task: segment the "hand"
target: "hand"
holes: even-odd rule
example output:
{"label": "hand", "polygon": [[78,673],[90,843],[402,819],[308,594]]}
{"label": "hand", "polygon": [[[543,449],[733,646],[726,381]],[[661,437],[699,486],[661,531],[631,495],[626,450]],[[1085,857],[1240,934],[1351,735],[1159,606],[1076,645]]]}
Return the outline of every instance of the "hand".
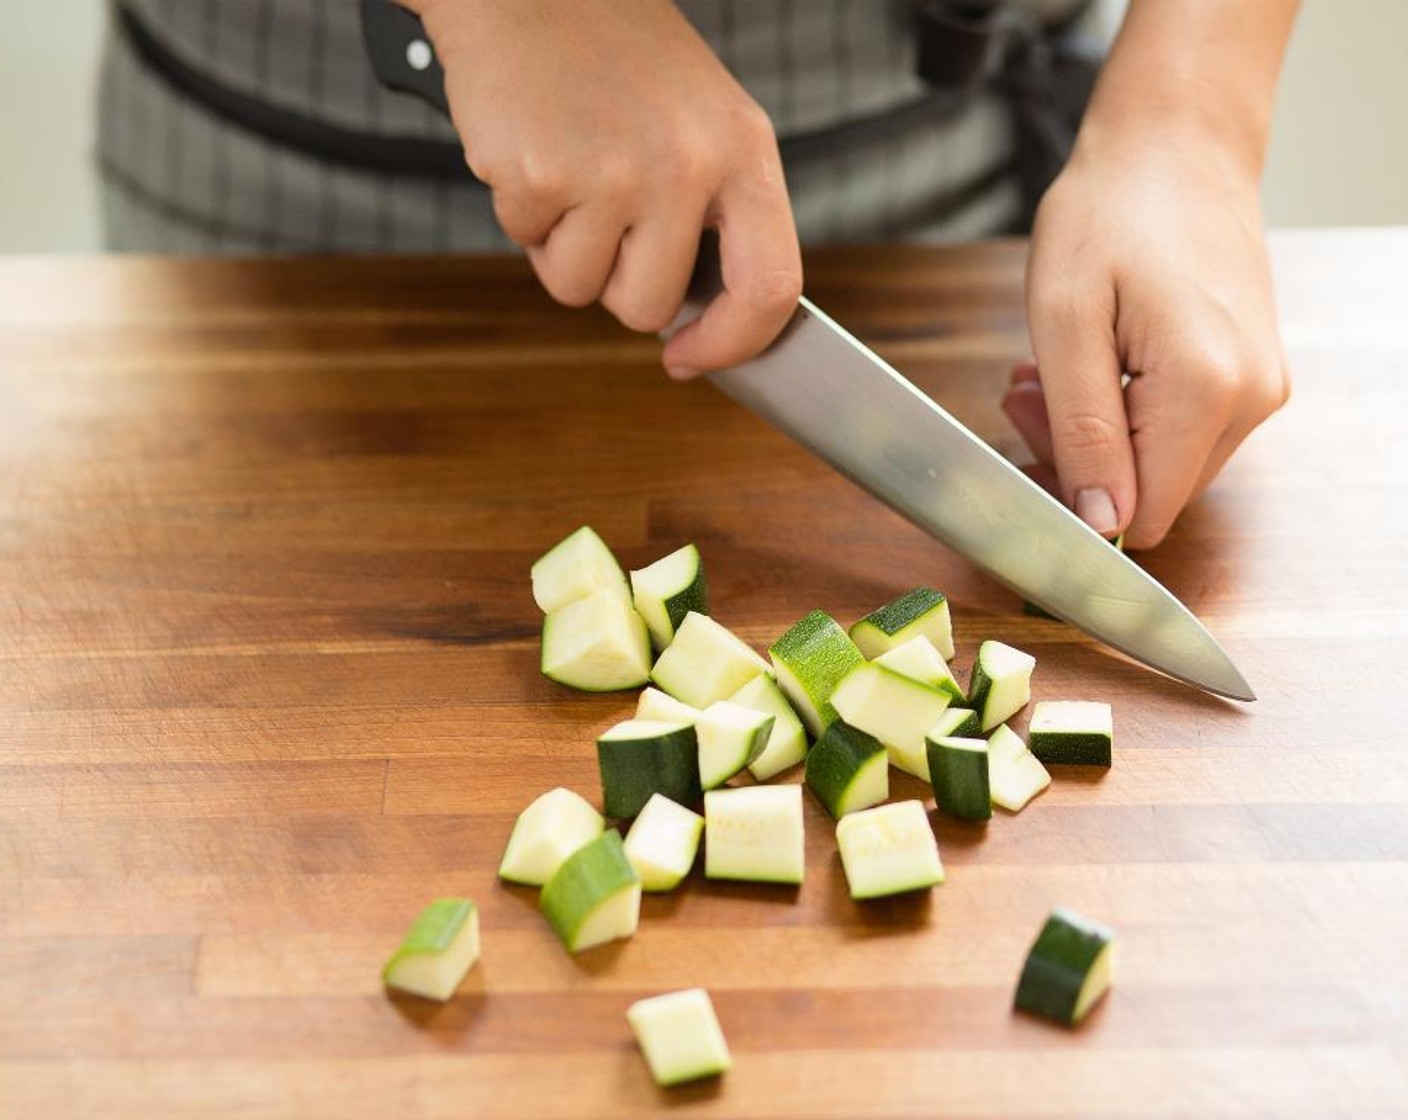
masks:
{"label": "hand", "polygon": [[1036,217],[1027,274],[1027,305],[1035,362],[1017,366],[1002,406],[1041,463],[1054,468],[1062,498],[1091,526],[1108,537],[1123,531],[1131,549],[1159,544],[1186,503],[1205,489],[1244,438],[1288,399],[1289,383],[1279,339],[1255,177],[1208,146],[1164,133],[1106,143],[1084,135],[1071,161],[1045,196]]}
{"label": "hand", "polygon": [[577,0],[414,0],[445,68],[448,101],[472,171],[492,189],[495,212],[508,237],[523,247],[548,293],[564,304],[581,307],[598,301],[629,328],[655,333],[673,322],[681,306],[704,228],[718,228],[725,289],[698,320],[677,333],[665,348],[664,363],[676,377],[729,365],[756,355],[778,334],[795,307],[802,283],[799,249],[775,138],[766,114],[735,81],[669,0],[615,0],[608,4],[585,4]]}

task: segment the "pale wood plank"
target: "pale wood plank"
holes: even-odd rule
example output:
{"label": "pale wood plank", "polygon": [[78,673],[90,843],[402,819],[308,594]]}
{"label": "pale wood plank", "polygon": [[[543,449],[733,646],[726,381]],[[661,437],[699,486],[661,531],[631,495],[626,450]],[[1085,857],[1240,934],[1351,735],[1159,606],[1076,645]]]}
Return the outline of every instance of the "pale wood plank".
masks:
{"label": "pale wood plank", "polygon": [[880,1054],[822,1050],[751,1055],[720,1084],[666,1093],[655,1088],[623,1033],[620,1049],[607,1059],[560,1052],[549,1062],[518,1056],[432,1056],[270,1063],[233,1061],[55,1062],[0,1062],[0,1076],[12,1087],[14,1116],[65,1119],[103,1110],[105,1115],[155,1117],[240,1113],[299,1119],[314,1110],[351,1114],[389,1086],[423,1118],[518,1116],[527,1096],[534,1116],[582,1118],[656,1115],[668,1103],[688,1104],[693,1114],[774,1117],[1029,1117],[1198,1115],[1210,1117],[1391,1115],[1408,1101],[1403,1049],[1380,1043],[1360,1047],[1082,1050],[1015,1052],[903,1049]]}

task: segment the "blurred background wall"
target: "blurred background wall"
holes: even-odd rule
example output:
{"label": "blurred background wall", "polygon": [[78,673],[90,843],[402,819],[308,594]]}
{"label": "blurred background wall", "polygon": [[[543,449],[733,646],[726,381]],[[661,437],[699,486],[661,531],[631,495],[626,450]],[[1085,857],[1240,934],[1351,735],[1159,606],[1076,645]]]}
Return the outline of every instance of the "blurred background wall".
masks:
{"label": "blurred background wall", "polygon": [[[1408,0],[1305,0],[1283,78],[1264,191],[1267,222],[1272,226],[1408,224],[1408,68],[1402,46],[1408,39]],[[105,14],[101,0],[0,0],[0,252],[80,252],[100,249],[100,235],[89,152],[92,91]]]}

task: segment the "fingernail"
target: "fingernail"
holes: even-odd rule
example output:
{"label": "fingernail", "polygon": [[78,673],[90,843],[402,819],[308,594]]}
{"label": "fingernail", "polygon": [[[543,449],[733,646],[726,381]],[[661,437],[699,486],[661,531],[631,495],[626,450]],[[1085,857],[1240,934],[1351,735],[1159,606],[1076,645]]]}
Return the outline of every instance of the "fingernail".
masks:
{"label": "fingernail", "polygon": [[1028,360],[1015,364],[1010,375],[1009,384],[1014,387],[1023,384],[1037,383],[1039,375],[1034,360]]}
{"label": "fingernail", "polygon": [[673,379],[682,381],[697,377],[700,371],[691,367],[685,366],[671,366],[666,368],[668,375]]}
{"label": "fingernail", "polygon": [[1089,488],[1078,491],[1075,496],[1075,511],[1080,519],[1102,536],[1112,536],[1118,528],[1118,514],[1110,493],[1102,488]]}

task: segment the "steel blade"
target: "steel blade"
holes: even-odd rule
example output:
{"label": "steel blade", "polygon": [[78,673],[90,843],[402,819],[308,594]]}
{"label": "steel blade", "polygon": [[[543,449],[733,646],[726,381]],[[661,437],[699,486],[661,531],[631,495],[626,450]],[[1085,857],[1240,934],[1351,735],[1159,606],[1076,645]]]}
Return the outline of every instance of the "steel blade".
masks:
{"label": "steel blade", "polygon": [[748,363],[709,375],[716,386],[796,440],[862,487],[1019,594],[1103,642],[1179,680],[1239,701],[1256,699],[1250,687],[1210,633],[1176,597],[805,298],[774,346]]}

